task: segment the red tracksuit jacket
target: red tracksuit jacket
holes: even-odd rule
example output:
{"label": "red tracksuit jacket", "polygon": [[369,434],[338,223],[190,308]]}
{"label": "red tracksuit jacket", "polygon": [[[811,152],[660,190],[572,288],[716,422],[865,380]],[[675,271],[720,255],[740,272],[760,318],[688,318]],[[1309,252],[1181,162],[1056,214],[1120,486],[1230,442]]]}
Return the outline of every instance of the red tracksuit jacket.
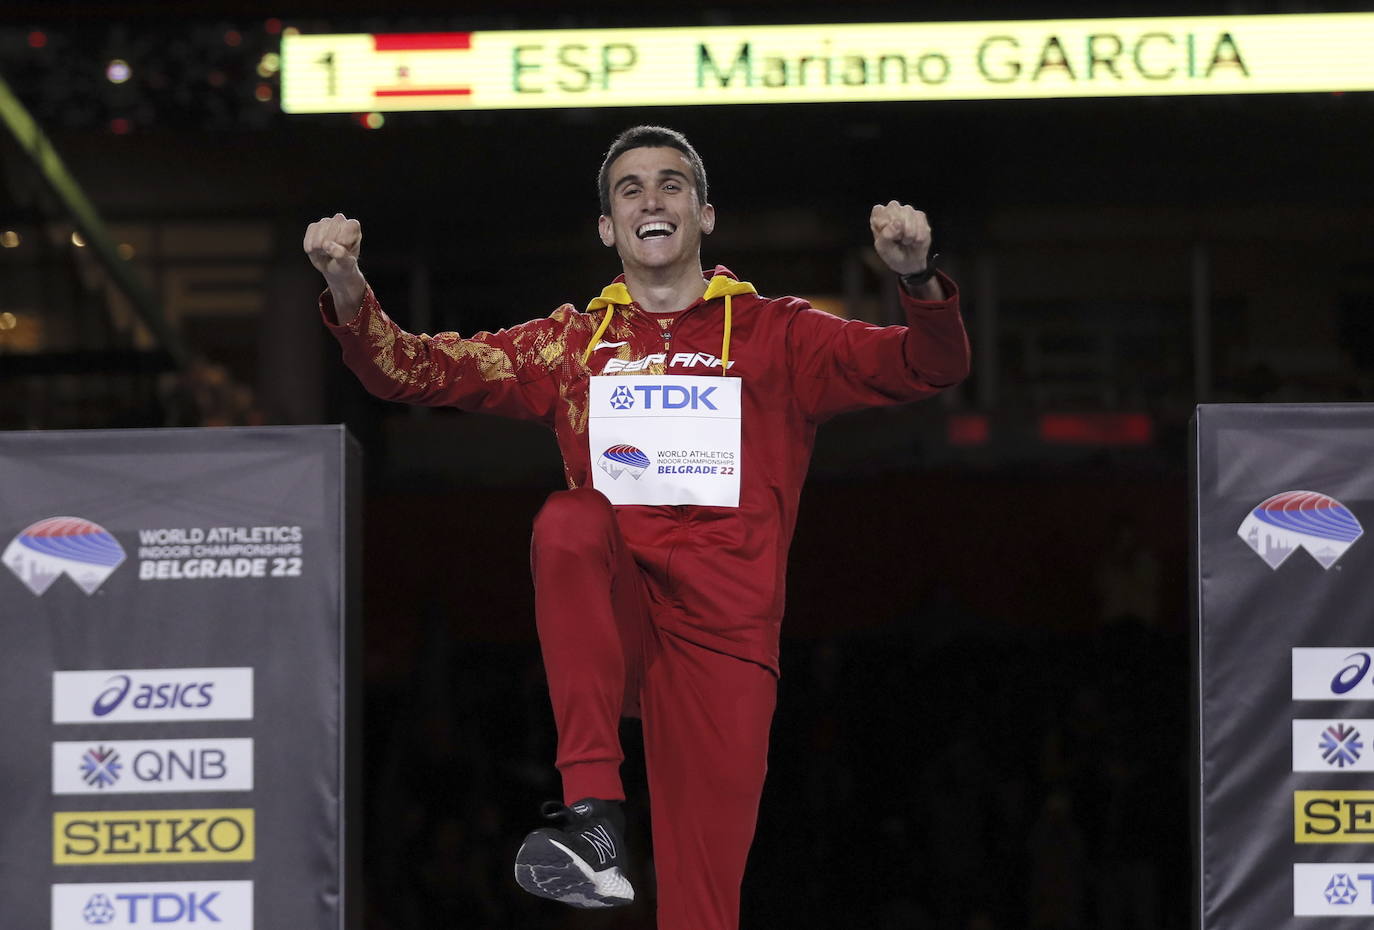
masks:
{"label": "red tracksuit jacket", "polygon": [[[786,560],[817,425],[842,411],[921,400],[963,380],[969,368],[969,349],[954,282],[941,275],[947,299],[928,302],[901,295],[908,325],[883,327],[837,318],[793,297],[767,299],[751,293],[733,296],[727,376],[743,378],[739,508],[629,505],[616,508],[622,532],[643,571],[656,624],[687,640],[777,670],[779,629],[784,607]],[[589,380],[615,358],[621,374],[721,375],[725,298],[698,301],[678,315],[667,334],[635,304],[616,305],[597,342],[625,342],[595,350],[585,365],[582,358],[605,315],[562,306],[547,317],[491,333],[415,335],[402,330],[384,313],[370,289],[355,320],[340,327],[328,291],[321,297],[321,312],[342,348],[344,361],[372,394],[384,399],[538,420],[555,430],[569,487],[591,485],[587,400]],[[721,265],[713,275],[735,276]]]}

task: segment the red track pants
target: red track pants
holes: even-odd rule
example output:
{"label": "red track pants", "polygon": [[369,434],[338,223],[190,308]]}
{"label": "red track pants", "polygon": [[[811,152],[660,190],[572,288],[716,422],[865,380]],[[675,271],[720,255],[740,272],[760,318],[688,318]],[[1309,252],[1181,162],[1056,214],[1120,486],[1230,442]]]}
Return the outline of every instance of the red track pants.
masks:
{"label": "red track pants", "polygon": [[612,506],[600,492],[587,488],[553,493],[535,519],[532,547],[537,626],[558,733],[557,764],[562,776],[565,804],[587,796],[621,801],[619,717],[637,710],[642,718],[653,831],[659,930],[737,930],[739,923],[740,886],[754,832],[765,773],[769,728],[776,702],[776,676],[760,665],[700,647],[655,627],[644,580],[620,531]]}

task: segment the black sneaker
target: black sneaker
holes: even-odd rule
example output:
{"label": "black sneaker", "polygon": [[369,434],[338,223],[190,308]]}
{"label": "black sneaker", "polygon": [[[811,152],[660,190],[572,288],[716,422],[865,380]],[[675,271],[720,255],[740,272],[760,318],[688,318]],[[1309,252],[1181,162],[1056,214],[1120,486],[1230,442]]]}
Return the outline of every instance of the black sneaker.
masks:
{"label": "black sneaker", "polygon": [[541,809],[542,816],[560,826],[536,829],[527,835],[516,856],[515,877],[518,884],[529,893],[581,908],[622,907],[634,901],[634,891],[622,868],[626,859],[623,841],[624,823],[619,803],[587,798],[565,807],[555,802],[546,802]]}

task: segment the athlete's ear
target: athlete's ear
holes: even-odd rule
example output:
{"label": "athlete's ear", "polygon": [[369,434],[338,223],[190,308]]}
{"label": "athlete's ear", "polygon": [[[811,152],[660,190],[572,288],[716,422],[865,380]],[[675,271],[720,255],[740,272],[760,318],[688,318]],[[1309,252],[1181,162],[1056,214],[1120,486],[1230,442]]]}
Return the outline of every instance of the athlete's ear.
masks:
{"label": "athlete's ear", "polygon": [[713,231],[715,223],[715,212],[713,204],[707,203],[702,206],[700,210],[700,224],[703,234],[709,234]]}
{"label": "athlete's ear", "polygon": [[598,220],[598,230],[600,239],[605,246],[612,247],[615,245],[615,239],[613,223],[609,217],[601,215]]}

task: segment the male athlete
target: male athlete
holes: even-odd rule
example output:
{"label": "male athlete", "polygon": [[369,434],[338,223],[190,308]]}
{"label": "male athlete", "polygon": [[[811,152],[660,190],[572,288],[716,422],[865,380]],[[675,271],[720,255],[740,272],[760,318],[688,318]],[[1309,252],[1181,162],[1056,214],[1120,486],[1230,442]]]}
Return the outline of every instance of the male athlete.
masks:
{"label": "male athlete", "polygon": [[539,420],[556,431],[569,489],[552,494],[535,519],[532,543],[537,628],[558,732],[557,757],[565,802],[544,805],[549,825],[529,834],[516,857],[515,876],[522,889],[579,907],[617,906],[634,900],[622,840],[619,718],[641,716],[650,799],[660,930],[732,930],[738,926],[740,888],[764,780],[770,721],[774,711],[786,559],[817,424],[842,411],[920,400],[962,380],[970,359],[954,283],[927,263],[931,232],[924,214],[896,201],[872,207],[870,222],[875,249],[899,281],[907,325],[880,327],[827,315],[797,298],[765,298],[723,266],[702,272],[699,246],[716,224],[702,161],[686,138],[673,130],[642,125],[619,135],[606,154],[599,176],[601,242],[617,250],[624,272],[580,313],[566,304],[549,316],[494,333],[414,335],[399,328],[383,311],[358,268],[360,225],[338,213],[308,226],[303,247],[329,286],[320,307],[347,363],[371,392],[382,398]]}

